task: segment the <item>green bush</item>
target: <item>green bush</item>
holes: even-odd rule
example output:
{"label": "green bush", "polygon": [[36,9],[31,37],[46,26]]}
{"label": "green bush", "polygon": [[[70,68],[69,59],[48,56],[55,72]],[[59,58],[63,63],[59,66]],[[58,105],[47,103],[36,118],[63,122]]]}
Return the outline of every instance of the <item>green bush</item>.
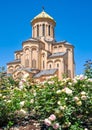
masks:
{"label": "green bush", "polygon": [[67,129],[72,130],[84,130],[84,129],[89,127],[88,124],[90,124],[92,120],[92,115],[91,117],[92,109],[92,93],[91,95],[92,89],[92,79],[90,79],[82,75],[78,76],[77,75],[74,79],[66,78],[61,81],[56,77],[54,77],[42,83],[36,83],[32,80],[31,82],[27,76],[24,76],[21,80],[17,81],[15,81],[11,78],[7,78],[5,77],[0,79],[0,126],[8,125],[9,124],[13,124],[16,122],[17,118],[19,119],[23,118],[28,115],[32,116],[40,122],[45,124],[48,128],[50,130],[56,129],[61,130]]}

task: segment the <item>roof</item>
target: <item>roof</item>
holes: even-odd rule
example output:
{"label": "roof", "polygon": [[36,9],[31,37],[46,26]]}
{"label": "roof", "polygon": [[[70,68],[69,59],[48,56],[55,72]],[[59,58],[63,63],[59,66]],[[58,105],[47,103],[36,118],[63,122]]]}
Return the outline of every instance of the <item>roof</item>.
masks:
{"label": "roof", "polygon": [[25,41],[33,41],[34,42],[39,40],[32,38],[30,38]]}
{"label": "roof", "polygon": [[22,50],[19,50],[15,51],[15,53],[24,51]]}
{"label": "roof", "polygon": [[20,62],[22,61],[18,59],[17,61],[17,59],[8,63],[6,64],[18,63],[16,62]]}
{"label": "roof", "polygon": [[34,43],[38,41],[39,40],[34,38],[30,38],[22,42],[22,46],[24,43],[31,41],[29,42],[34,42]]}
{"label": "roof", "polygon": [[34,73],[34,70],[38,71],[38,69],[34,69],[22,67],[19,68],[15,70],[14,71],[13,73],[17,71],[22,71],[22,70],[27,72],[30,73]]}
{"label": "roof", "polygon": [[49,56],[48,58],[50,58],[62,56],[67,53],[65,52],[57,52],[59,53],[54,53]]}
{"label": "roof", "polygon": [[52,75],[58,70],[56,69],[49,69],[45,70],[42,70],[38,73],[34,75],[34,78],[38,78],[45,75]]}
{"label": "roof", "polygon": [[65,40],[62,41],[54,42],[53,45],[61,44],[65,44],[68,45],[73,46],[73,45]]}
{"label": "roof", "polygon": [[54,21],[54,19],[48,14],[43,10],[41,13],[34,17],[32,21],[30,22],[32,22],[36,19],[44,18],[48,18]]}

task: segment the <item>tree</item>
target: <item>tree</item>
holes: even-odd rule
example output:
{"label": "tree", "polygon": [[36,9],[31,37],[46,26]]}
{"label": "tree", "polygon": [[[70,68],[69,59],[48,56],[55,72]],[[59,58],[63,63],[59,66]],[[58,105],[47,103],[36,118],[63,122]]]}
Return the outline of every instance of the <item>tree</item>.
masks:
{"label": "tree", "polygon": [[88,77],[88,78],[92,78],[92,61],[91,60],[87,60],[85,64],[84,63],[85,68],[84,71],[84,75]]}

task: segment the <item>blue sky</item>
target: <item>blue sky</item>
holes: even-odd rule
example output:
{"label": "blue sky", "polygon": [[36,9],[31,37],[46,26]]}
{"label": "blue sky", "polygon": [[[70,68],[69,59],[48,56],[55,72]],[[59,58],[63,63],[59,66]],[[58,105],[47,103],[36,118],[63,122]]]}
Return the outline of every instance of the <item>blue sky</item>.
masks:
{"label": "blue sky", "polygon": [[67,40],[69,42],[75,46],[75,51],[74,49],[75,54],[76,72],[76,74],[80,74],[83,73],[84,68],[84,64],[86,60],[91,59],[92,61],[92,0],[0,0],[0,66],[5,66],[6,68],[6,63],[11,61],[14,60],[14,51],[22,49],[22,42],[26,40],[31,37],[31,27],[30,22],[33,18],[34,17],[42,11],[42,6],[44,6],[46,12],[54,18],[56,22],[55,33],[55,37],[57,41]]}

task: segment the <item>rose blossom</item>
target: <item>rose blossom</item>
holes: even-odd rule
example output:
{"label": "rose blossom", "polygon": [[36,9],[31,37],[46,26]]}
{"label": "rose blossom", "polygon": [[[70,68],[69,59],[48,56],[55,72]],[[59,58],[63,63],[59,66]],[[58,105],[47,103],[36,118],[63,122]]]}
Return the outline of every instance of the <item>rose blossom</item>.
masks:
{"label": "rose blossom", "polygon": [[49,119],[45,119],[44,122],[47,126],[50,126],[51,125],[51,121]]}
{"label": "rose blossom", "polygon": [[34,103],[34,99],[31,99],[30,103]]}
{"label": "rose blossom", "polygon": [[59,105],[62,103],[59,101],[56,103]]}
{"label": "rose blossom", "polygon": [[28,113],[24,110],[22,108],[19,112],[19,114],[26,115]]}
{"label": "rose blossom", "polygon": [[66,107],[67,106],[60,106],[60,110],[64,110]]}
{"label": "rose blossom", "polygon": [[53,114],[49,116],[49,120],[54,121],[56,118],[57,117]]}
{"label": "rose blossom", "polygon": [[86,127],[84,130],[88,130]]}
{"label": "rose blossom", "polygon": [[87,93],[83,91],[82,90],[81,95],[85,95]]}
{"label": "rose blossom", "polygon": [[82,100],[86,100],[87,98],[88,97],[84,95],[82,96],[81,97]]}
{"label": "rose blossom", "polygon": [[57,90],[56,93],[59,94],[63,91],[60,90]]}
{"label": "rose blossom", "polygon": [[72,94],[72,90],[66,87],[63,89],[62,88],[62,92],[65,92],[67,94]]}
{"label": "rose blossom", "polygon": [[59,127],[59,123],[54,123],[53,126],[54,129],[58,129]]}
{"label": "rose blossom", "polygon": [[76,103],[79,107],[80,105],[81,107],[82,103],[81,101],[77,101]]}
{"label": "rose blossom", "polygon": [[20,106],[23,107],[25,103],[25,101],[21,101],[23,102],[20,102]]}
{"label": "rose blossom", "polygon": [[79,99],[76,95],[74,98],[75,101],[79,101]]}

